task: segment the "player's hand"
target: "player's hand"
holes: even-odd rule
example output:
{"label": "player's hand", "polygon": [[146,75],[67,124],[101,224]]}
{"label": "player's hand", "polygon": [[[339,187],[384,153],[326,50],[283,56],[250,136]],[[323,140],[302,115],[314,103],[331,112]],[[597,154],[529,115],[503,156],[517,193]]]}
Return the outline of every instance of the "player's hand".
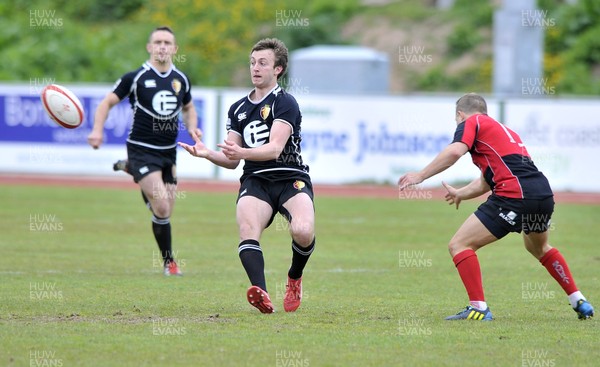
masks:
{"label": "player's hand", "polygon": [[423,180],[420,174],[414,172],[410,172],[404,175],[398,180],[399,190],[402,191],[408,187],[420,184]]}
{"label": "player's hand", "polygon": [[231,160],[239,160],[244,159],[243,153],[244,149],[234,142],[229,140],[224,140],[224,143],[218,144],[216,145],[222,149],[222,151],[227,158]]}
{"label": "player's hand", "polygon": [[203,132],[198,128],[194,128],[196,129],[189,130],[188,132],[191,137],[195,141],[197,140],[193,138],[195,137],[198,137],[199,140],[201,140],[203,136]]}
{"label": "player's hand", "polygon": [[101,131],[96,131],[92,130],[92,132],[88,135],[87,140],[89,145],[91,145],[94,149],[98,149],[101,145],[103,142],[103,132]]}
{"label": "player's hand", "polygon": [[209,150],[201,140],[202,136],[202,132],[198,129],[189,133],[191,135],[195,143],[194,145],[190,145],[182,142],[178,142],[178,145],[185,149],[189,153],[194,156],[202,158],[207,158],[209,154]]}
{"label": "player's hand", "polygon": [[451,186],[444,182],[442,182],[442,184],[447,191],[446,195],[445,196],[445,200],[451,205],[455,204],[457,210],[459,207],[460,203],[462,200],[458,194],[457,189]]}

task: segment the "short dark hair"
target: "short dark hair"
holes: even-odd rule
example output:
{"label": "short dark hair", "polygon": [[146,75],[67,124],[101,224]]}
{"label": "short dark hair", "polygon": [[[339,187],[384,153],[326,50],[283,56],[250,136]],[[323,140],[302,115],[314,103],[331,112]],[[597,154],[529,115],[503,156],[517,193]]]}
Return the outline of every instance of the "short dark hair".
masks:
{"label": "short dark hair", "polygon": [[272,50],[275,56],[275,62],[274,67],[281,66],[283,71],[277,76],[277,79],[281,78],[287,71],[288,57],[288,50],[285,44],[281,40],[274,38],[267,38],[259,41],[252,47],[251,53],[255,51],[268,50]]}
{"label": "short dark hair", "polygon": [[172,29],[168,26],[159,26],[152,30],[149,36],[149,41],[154,33],[158,31],[165,31],[172,34],[175,38],[175,35]]}
{"label": "short dark hair", "polygon": [[467,93],[458,99],[456,103],[456,112],[461,111],[467,114],[477,114],[475,113],[487,114],[487,105],[485,99],[479,95],[475,93]]}

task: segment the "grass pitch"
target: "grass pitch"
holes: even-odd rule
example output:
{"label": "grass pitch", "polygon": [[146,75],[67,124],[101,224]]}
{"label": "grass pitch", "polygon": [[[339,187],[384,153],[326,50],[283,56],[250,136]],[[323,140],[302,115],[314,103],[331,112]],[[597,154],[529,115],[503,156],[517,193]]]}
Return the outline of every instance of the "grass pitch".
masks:
{"label": "grass pitch", "polygon": [[[442,319],[468,304],[466,294],[445,246],[462,221],[476,208],[478,201],[463,203],[459,212],[440,201],[321,197],[317,191],[317,247],[305,271],[303,304],[296,313],[283,313],[282,304],[291,252],[286,223],[279,216],[262,237],[268,288],[278,312],[265,316],[245,302],[247,279],[237,256],[238,235],[235,220],[235,193],[223,194],[189,192],[182,186],[172,220],[175,252],[185,276],[178,278],[162,276],[158,252],[150,230],[150,216],[136,190],[19,186],[0,186],[0,252],[2,256],[0,271],[0,365],[17,366],[309,366],[593,366],[599,361],[597,320],[579,321],[560,288],[541,265],[523,249],[521,236],[514,234],[479,251],[487,300],[496,319],[492,322],[447,322]],[[593,304],[600,308],[599,254],[598,249],[600,206],[557,204],[550,241],[566,256],[579,287]]]}

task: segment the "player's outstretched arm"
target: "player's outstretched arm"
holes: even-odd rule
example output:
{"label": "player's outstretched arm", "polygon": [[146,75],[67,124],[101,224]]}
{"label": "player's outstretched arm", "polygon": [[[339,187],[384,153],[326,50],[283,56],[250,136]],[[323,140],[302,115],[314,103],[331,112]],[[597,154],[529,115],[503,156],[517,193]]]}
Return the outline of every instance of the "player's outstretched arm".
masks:
{"label": "player's outstretched arm", "polygon": [[[189,153],[194,156],[207,159],[214,164],[229,169],[235,169],[239,164],[240,160],[233,160],[229,158],[221,151],[217,151],[210,149],[201,141],[202,135],[200,131],[191,133],[195,143],[193,146],[182,142],[178,142],[178,145],[185,149]],[[237,135],[229,132],[228,139],[238,140],[242,140]]]}
{"label": "player's outstretched arm", "polygon": [[104,125],[109,113],[110,109],[120,102],[119,97],[113,92],[111,92],[101,101],[96,110],[94,118],[94,122],[92,130],[87,139],[89,144],[95,149],[98,149],[103,142],[103,135]]}
{"label": "player's outstretched arm", "polygon": [[418,172],[410,172],[402,176],[398,181],[399,189],[402,190],[410,186],[419,184],[425,180],[445,170],[450,167],[468,151],[468,148],[465,144],[458,142],[449,145],[441,152],[424,168]]}

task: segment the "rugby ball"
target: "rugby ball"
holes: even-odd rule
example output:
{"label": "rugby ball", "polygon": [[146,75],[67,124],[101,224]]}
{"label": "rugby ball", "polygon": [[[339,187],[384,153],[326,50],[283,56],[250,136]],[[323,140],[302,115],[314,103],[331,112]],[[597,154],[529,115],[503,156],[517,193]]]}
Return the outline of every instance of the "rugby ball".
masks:
{"label": "rugby ball", "polygon": [[51,119],[61,126],[70,129],[76,128],[81,125],[84,119],[84,111],[80,100],[69,90],[61,85],[51,84],[43,88],[40,97],[44,108]]}

